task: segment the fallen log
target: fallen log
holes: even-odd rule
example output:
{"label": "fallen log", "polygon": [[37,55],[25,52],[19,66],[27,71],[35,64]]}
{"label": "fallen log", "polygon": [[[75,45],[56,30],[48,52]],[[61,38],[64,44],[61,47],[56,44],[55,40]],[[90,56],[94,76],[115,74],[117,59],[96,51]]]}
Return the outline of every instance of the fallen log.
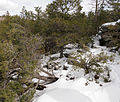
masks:
{"label": "fallen log", "polygon": [[40,76],[37,75],[33,77],[35,78],[46,81],[57,80],[58,80],[58,78],[54,76],[44,76],[38,75]]}
{"label": "fallen log", "polygon": [[34,85],[35,89],[39,90],[43,90],[47,87],[44,85],[39,84],[39,81],[38,83],[34,83]]}
{"label": "fallen log", "polygon": [[52,76],[54,75],[50,73],[41,68],[40,69],[40,70],[50,76]]}

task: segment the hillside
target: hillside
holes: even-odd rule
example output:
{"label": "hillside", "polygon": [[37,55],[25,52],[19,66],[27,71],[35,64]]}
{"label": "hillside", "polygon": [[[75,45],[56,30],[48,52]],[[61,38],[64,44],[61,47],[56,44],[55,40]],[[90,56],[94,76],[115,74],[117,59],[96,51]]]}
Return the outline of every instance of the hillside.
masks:
{"label": "hillside", "polygon": [[[120,102],[119,96],[120,90],[119,82],[120,84],[120,61],[120,4],[119,0],[83,0],[85,1],[77,0],[41,0],[37,1],[27,0],[6,0],[0,2],[0,10],[1,14],[0,19],[0,102],[49,102],[47,101],[56,102],[78,102],[81,100],[84,102]],[[90,5],[93,9],[89,8]],[[19,12],[20,8],[22,10]],[[44,9],[40,7],[44,7]]]}
{"label": "hillside", "polygon": [[[81,68],[74,69],[74,66],[70,64],[69,63],[67,58],[65,57],[61,59],[59,58],[53,62],[57,63],[58,62],[61,67],[56,71],[57,70],[54,70],[54,74],[59,77],[59,80],[52,84],[47,85],[47,87],[45,90],[41,91],[37,91],[33,99],[33,102],[68,102],[66,101],[73,102],[79,102],[80,100],[86,102],[115,102],[113,101],[118,102],[120,101],[119,93],[120,95],[120,57],[118,53],[119,52],[113,53],[114,52],[109,52],[109,49],[104,46],[100,46],[99,43],[100,35],[96,35],[96,37],[94,37],[94,48],[90,48],[90,51],[85,53],[85,55],[89,53],[91,53],[94,55],[98,54],[102,52],[109,56],[114,55],[114,61],[105,63],[105,65],[109,66],[110,71],[111,69],[110,75],[110,79],[111,81],[107,83],[104,83],[100,78],[97,84],[95,80],[91,81],[89,80],[92,78],[92,74],[84,75],[84,70],[80,69]],[[80,49],[76,49],[72,48],[71,50],[65,49],[65,53],[75,53]],[[50,56],[58,57],[57,56],[57,54],[53,55]],[[65,70],[64,71],[64,66],[68,68]],[[82,56],[84,56],[83,54]],[[47,56],[46,58],[48,58]]]}

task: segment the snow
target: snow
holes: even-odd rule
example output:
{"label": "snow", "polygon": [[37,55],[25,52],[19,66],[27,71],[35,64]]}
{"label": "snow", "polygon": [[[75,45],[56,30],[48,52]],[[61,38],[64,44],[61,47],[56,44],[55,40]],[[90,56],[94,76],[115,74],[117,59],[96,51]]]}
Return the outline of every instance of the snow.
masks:
{"label": "snow", "polygon": [[120,19],[116,22],[119,23],[120,23]]}
{"label": "snow", "polygon": [[35,83],[37,83],[39,80],[40,79],[34,78],[31,80]]}
{"label": "snow", "polygon": [[[84,84],[88,81],[87,80],[86,76],[84,76],[84,72],[81,68],[81,70],[73,70],[73,66],[68,64],[67,62],[67,58],[64,57],[60,59],[59,57],[56,61],[57,62],[59,62],[61,66],[65,65],[66,66],[70,68],[67,70],[62,70],[62,67],[61,68],[61,69],[55,72],[55,75],[59,76],[59,80],[51,84],[48,84],[46,89],[42,91],[37,91],[33,99],[33,102],[120,102],[120,55],[118,55],[118,53],[109,52],[109,49],[104,46],[99,46],[99,41],[100,37],[98,34],[97,36],[93,38],[95,48],[90,48],[90,52],[95,55],[100,53],[103,52],[109,56],[114,55],[114,62],[109,62],[105,64],[108,65],[111,70],[111,79],[112,81],[108,83],[101,82],[98,84],[94,82],[96,81],[89,81],[89,84],[87,85]],[[77,49],[73,48],[74,49],[67,49],[66,48],[65,53],[70,53],[77,52]],[[70,75],[70,77],[75,77],[75,79],[73,80],[68,80],[70,79],[66,77],[66,75]],[[57,54],[52,56],[54,56],[54,57],[59,55]],[[71,47],[71,46],[72,45],[68,46]],[[115,23],[110,23],[113,24]],[[99,85],[101,84],[102,86]]]}
{"label": "snow", "polygon": [[111,22],[103,24],[102,26],[108,26],[113,25],[113,26],[117,24],[118,23],[120,23],[120,18],[119,20],[115,22]]}
{"label": "snow", "polygon": [[[41,101],[42,102],[42,101],[45,102],[81,102],[79,101],[84,102],[92,102],[88,97],[80,93],[79,91],[70,89],[59,88],[55,90],[50,90],[46,93],[40,97],[39,98],[38,100],[38,101],[35,102],[39,102]],[[39,99],[41,100],[39,101]]]}
{"label": "snow", "polygon": [[63,47],[65,48],[69,48],[70,49],[75,48],[79,45],[75,44],[68,44]]}
{"label": "snow", "polygon": [[116,25],[116,22],[109,22],[111,23],[106,23],[101,26],[105,26],[114,25],[112,26]]}

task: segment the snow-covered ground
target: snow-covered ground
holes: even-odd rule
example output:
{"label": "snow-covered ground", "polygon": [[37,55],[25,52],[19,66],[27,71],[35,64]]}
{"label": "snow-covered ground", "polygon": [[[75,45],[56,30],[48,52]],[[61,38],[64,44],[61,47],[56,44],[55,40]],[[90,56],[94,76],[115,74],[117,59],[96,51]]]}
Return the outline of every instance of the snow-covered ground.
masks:
{"label": "snow-covered ground", "polygon": [[[60,69],[59,71],[56,71],[56,75],[60,77],[59,80],[54,83],[47,85],[47,87],[45,90],[41,91],[37,91],[34,97],[34,98],[33,102],[120,102],[120,56],[116,53],[109,52],[109,49],[104,46],[99,46],[99,36],[98,36],[94,38],[94,48],[90,48],[90,52],[92,52],[92,54],[98,54],[102,52],[106,53],[108,55],[113,55],[114,53],[114,62],[108,62],[107,65],[111,70],[111,79],[112,81],[108,83],[101,82],[100,84],[95,83],[94,81],[90,81],[88,85],[86,86],[85,84],[87,80],[82,71],[73,70],[71,64],[70,66],[67,62],[67,60],[65,57],[61,59],[57,59],[56,62],[60,62],[61,66],[63,65],[68,66],[68,70],[64,70]],[[68,75],[71,74],[71,76],[75,77],[75,79],[71,80],[67,79],[66,75]],[[73,48],[71,51],[71,49],[64,51],[71,53],[77,51],[77,49]],[[57,56],[58,54],[54,55],[51,56]],[[102,86],[99,85],[102,84]]]}

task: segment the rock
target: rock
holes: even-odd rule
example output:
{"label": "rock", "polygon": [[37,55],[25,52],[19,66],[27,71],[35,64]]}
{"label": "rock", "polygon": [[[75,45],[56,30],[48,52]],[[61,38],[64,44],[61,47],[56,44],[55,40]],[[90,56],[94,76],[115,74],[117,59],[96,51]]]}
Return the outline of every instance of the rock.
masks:
{"label": "rock", "polygon": [[100,46],[114,47],[115,46],[119,47],[120,46],[119,41],[120,43],[120,31],[119,33],[120,26],[114,25],[110,25],[106,26],[102,26],[101,29],[102,27],[101,39],[99,40],[100,42]]}
{"label": "rock", "polygon": [[58,70],[61,66],[56,65],[54,68],[54,70]]}
{"label": "rock", "polygon": [[46,86],[41,85],[37,85],[39,86],[35,89],[40,90],[44,90],[45,87],[46,89]]}
{"label": "rock", "polygon": [[50,57],[50,61],[57,60],[59,58],[57,57]]}
{"label": "rock", "polygon": [[119,47],[118,52],[120,55],[120,49]]}
{"label": "rock", "polygon": [[100,76],[96,75],[94,77],[96,80],[100,78],[98,77]]}
{"label": "rock", "polygon": [[70,75],[72,74],[69,74],[65,76],[68,78],[65,80],[74,80],[76,78]]}
{"label": "rock", "polygon": [[76,77],[71,77],[70,80],[74,80],[75,78]]}
{"label": "rock", "polygon": [[68,66],[65,66],[64,64],[63,69],[64,70],[68,70]]}
{"label": "rock", "polygon": [[77,48],[80,49],[82,48],[82,45],[80,44],[79,43]]}
{"label": "rock", "polygon": [[42,66],[48,69],[52,69],[57,70],[61,67],[58,62],[48,62],[47,65]]}
{"label": "rock", "polygon": [[49,69],[48,66],[49,65],[45,65],[42,67]]}
{"label": "rock", "polygon": [[115,53],[118,51],[118,47],[112,47],[112,49],[111,47],[109,51]]}
{"label": "rock", "polygon": [[94,46],[93,47],[94,43],[92,42],[91,42],[87,44],[88,47],[93,48]]}
{"label": "rock", "polygon": [[104,85],[100,84],[101,87]]}
{"label": "rock", "polygon": [[106,45],[106,41],[104,39],[100,39],[99,42],[100,42],[100,46],[105,46]]}
{"label": "rock", "polygon": [[108,28],[106,26],[102,26],[101,29],[101,34],[107,32],[108,32]]}
{"label": "rock", "polygon": [[67,58],[71,55],[67,53],[64,53],[64,56]]}

